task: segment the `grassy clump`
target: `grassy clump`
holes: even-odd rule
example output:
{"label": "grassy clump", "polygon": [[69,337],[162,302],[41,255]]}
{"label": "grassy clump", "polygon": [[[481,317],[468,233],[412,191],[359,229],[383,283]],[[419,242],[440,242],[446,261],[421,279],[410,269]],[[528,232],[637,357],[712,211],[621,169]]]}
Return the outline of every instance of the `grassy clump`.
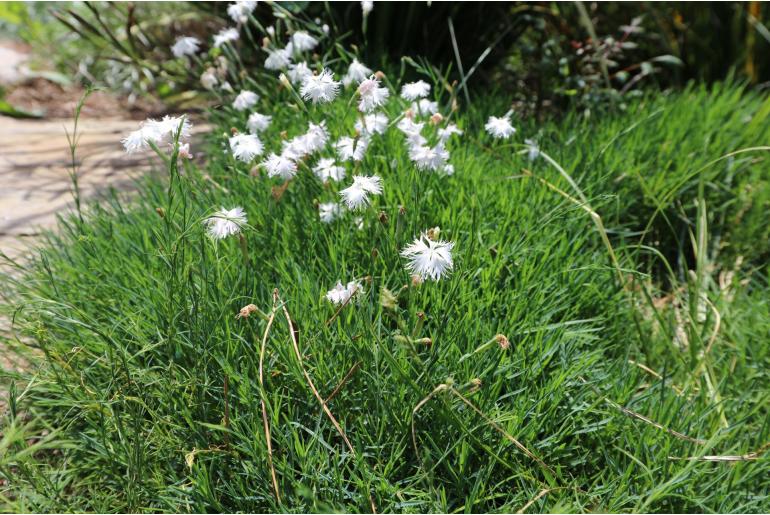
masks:
{"label": "grassy clump", "polygon": [[[361,229],[351,213],[330,224],[320,223],[315,205],[336,195],[306,172],[281,191],[279,182],[255,176],[229,156],[222,133],[245,122],[232,113],[215,114],[205,171],[189,166],[171,182],[148,179],[136,201],[127,206],[116,197],[94,208],[84,223],[68,218],[11,286],[16,331],[45,354],[34,371],[17,378],[11,414],[6,418],[0,472],[7,479],[2,491],[10,509],[42,511],[369,511],[373,502],[381,512],[517,511],[528,504],[536,511],[768,511],[768,457],[754,452],[770,441],[768,269],[768,159],[761,149],[726,155],[770,142],[770,101],[732,85],[638,101],[626,113],[589,121],[573,114],[556,123],[520,122],[519,134],[535,134],[547,156],[530,161],[520,145],[491,143],[481,128],[493,105],[477,105],[456,120],[467,133],[452,147],[453,177],[415,171],[397,130],[375,139],[359,170],[383,176],[385,192],[362,214]],[[422,231],[437,226],[455,245],[456,270],[448,279],[413,286],[398,251]],[[243,237],[214,242],[207,237],[200,221],[215,208],[244,206],[251,226]],[[320,120],[319,110],[302,115],[285,106],[276,109],[265,142],[304,131],[307,118]],[[322,297],[336,282],[363,279],[366,294],[338,311]],[[309,387],[308,376],[328,405],[356,452],[351,453]],[[342,104],[324,114],[333,132],[352,122]],[[275,501],[261,401],[269,423],[279,502]],[[600,214],[617,262],[613,262],[601,232],[586,207]],[[237,319],[239,309],[253,302],[262,313]],[[744,455],[736,462],[699,460],[709,455]],[[258,364],[265,340],[263,386]]]}

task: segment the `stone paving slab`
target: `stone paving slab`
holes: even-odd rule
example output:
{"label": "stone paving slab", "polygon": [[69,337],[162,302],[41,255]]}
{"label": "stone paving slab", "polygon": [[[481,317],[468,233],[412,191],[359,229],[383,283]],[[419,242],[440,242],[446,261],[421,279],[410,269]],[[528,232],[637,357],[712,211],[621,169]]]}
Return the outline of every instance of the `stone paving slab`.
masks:
{"label": "stone paving slab", "polygon": [[[0,117],[0,250],[14,258],[21,256],[29,239],[42,231],[55,226],[57,216],[74,206],[68,171],[71,167],[71,158],[65,128],[71,132],[73,120],[19,120]],[[113,187],[120,191],[132,191],[137,178],[151,168],[151,154],[141,153],[126,155],[120,142],[125,135],[139,126],[139,122],[134,120],[108,119],[89,120],[82,119],[78,129],[80,135],[76,155],[79,167],[78,178],[83,202]],[[195,127],[195,133],[200,133],[206,127]]]}

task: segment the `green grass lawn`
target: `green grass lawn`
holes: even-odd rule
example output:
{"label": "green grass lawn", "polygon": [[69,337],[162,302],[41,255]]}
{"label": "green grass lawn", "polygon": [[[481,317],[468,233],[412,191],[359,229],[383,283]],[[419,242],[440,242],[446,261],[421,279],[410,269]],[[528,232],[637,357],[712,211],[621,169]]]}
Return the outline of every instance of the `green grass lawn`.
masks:
{"label": "green grass lawn", "polygon": [[[116,198],[91,207],[84,221],[69,216],[29,263],[1,286],[18,339],[43,351],[32,370],[12,378],[11,406],[2,423],[0,474],[6,511],[293,511],[464,512],[546,511],[763,512],[770,506],[770,398],[770,290],[768,286],[770,165],[770,145],[770,99],[729,84],[635,100],[624,113],[586,119],[575,113],[556,121],[514,120],[518,133],[508,142],[493,141],[482,129],[487,116],[505,112],[505,99],[480,100],[452,117],[466,133],[450,141],[454,175],[416,171],[397,128],[374,138],[362,163],[348,167],[348,179],[325,186],[303,168],[287,188],[233,159],[226,145],[231,126],[244,131],[246,116],[224,108],[211,114],[216,125],[202,151],[208,162],[201,168],[186,163],[164,179],[148,179],[131,203]],[[332,134],[349,134],[356,116],[343,100],[324,108],[295,109],[286,91],[257,107],[275,118],[261,139],[274,151],[284,130],[291,137],[324,118]],[[435,226],[454,245],[454,271],[442,280],[413,284],[399,251],[422,232]],[[381,175],[384,190],[367,209],[321,223],[316,203],[332,201],[355,173]],[[249,223],[242,236],[212,241],[201,221],[218,208],[244,207]],[[340,310],[324,299],[328,289],[357,278],[366,291]],[[530,161],[523,139],[535,138],[544,154]],[[249,303],[260,309],[247,318],[235,317]],[[394,100],[388,107],[392,119],[401,111]]]}

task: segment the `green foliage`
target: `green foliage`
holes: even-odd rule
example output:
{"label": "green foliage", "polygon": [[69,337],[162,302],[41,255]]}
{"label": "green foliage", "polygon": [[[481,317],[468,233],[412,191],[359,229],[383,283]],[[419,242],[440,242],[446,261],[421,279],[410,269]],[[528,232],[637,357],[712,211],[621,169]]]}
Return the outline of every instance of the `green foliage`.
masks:
{"label": "green foliage", "polygon": [[[530,511],[760,512],[770,510],[768,456],[751,454],[770,440],[770,378],[767,209],[770,198],[767,148],[736,152],[768,143],[770,101],[731,84],[633,101],[626,112],[589,120],[574,111],[558,122],[517,121],[519,134],[534,135],[544,155],[530,162],[525,145],[491,142],[482,129],[487,116],[505,109],[503,101],[488,96],[454,119],[466,132],[452,150],[456,173],[449,177],[416,171],[396,130],[374,140],[358,171],[381,174],[386,186],[357,229],[352,213],[329,225],[319,222],[316,203],[334,198],[336,186],[324,186],[304,170],[285,188],[231,158],[225,142],[231,126],[244,130],[246,115],[222,108],[213,113],[205,168],[169,166],[169,180],[147,179],[133,203],[114,197],[93,208],[84,221],[68,216],[22,273],[7,277],[3,291],[19,337],[39,347],[45,357],[35,371],[14,378],[23,394],[13,395],[15,410],[6,418],[0,463],[6,509],[20,511],[370,511],[372,500],[380,512],[513,512],[533,501]],[[443,281],[413,285],[398,251],[421,231],[436,226],[455,244],[456,271]],[[264,94],[258,109],[275,115],[264,142],[305,131],[307,120],[326,119],[333,134],[353,123],[353,113],[338,102],[332,110],[298,110],[286,90]],[[243,239],[209,240],[200,222],[216,208],[244,206],[250,225]],[[322,297],[336,280],[363,279],[366,294],[338,311]],[[339,390],[327,404],[355,450],[350,452],[309,388],[303,366],[324,399]],[[266,405],[280,504],[273,493],[261,402]],[[586,209],[599,213],[621,271],[620,279],[597,225]],[[706,455],[745,455],[736,463],[698,460]],[[247,318],[235,317],[249,303],[259,308]],[[263,387],[259,367],[263,337],[265,342]]]}

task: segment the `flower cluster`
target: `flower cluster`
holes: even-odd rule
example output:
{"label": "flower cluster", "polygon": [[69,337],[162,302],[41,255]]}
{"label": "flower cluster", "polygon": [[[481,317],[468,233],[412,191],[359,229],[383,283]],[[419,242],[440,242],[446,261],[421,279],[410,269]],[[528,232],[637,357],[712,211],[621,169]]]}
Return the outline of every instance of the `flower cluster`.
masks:
{"label": "flower cluster", "polygon": [[[359,230],[366,226],[367,213],[372,213],[371,206],[387,193],[388,175],[381,172],[380,144],[391,130],[400,134],[412,167],[398,173],[454,175],[456,167],[452,164],[451,149],[466,131],[451,121],[456,104],[453,96],[452,111],[443,110],[441,94],[432,94],[431,85],[423,80],[393,86],[382,72],[375,72],[355,57],[351,58],[342,75],[337,75],[315,52],[330,30],[324,25],[322,31],[295,30],[286,35],[282,46],[275,27],[267,27],[263,38],[264,68],[278,79],[277,87],[287,90],[306,105],[294,112],[306,115],[307,130],[290,138],[285,130],[277,138],[273,118],[265,99],[250,89],[234,90],[227,81],[234,79],[233,63],[217,50],[201,77],[203,88],[217,92],[223,100],[223,109],[230,109],[243,126],[226,139],[233,160],[263,171],[266,178],[289,182],[304,173],[323,184],[322,195],[326,197],[314,203],[321,223],[330,224],[347,217]],[[400,251],[414,284],[446,277],[454,269],[453,242],[440,239],[437,227],[424,232]],[[149,120],[123,140],[126,151],[131,152],[168,141],[180,130],[180,152],[189,155],[188,136],[192,126],[185,117],[166,117],[159,121]],[[216,49],[229,44],[236,53],[242,27],[249,22],[258,2],[246,0],[231,4],[226,11],[237,26],[225,28],[213,36],[210,47]],[[220,239],[240,233],[247,223],[245,210],[237,207],[229,210],[223,208],[203,221],[212,239]],[[510,111],[500,117],[490,116],[483,129],[495,140],[508,140],[516,133]],[[353,279],[345,285],[340,281],[325,295],[332,304],[343,305],[364,292],[361,283]],[[170,50],[176,58],[194,57],[197,61],[203,43],[195,37],[180,36]],[[324,118],[326,106],[336,101],[345,102],[352,116],[335,120],[331,133]],[[525,151],[532,161],[541,154],[535,141],[526,140]],[[362,2],[363,15],[367,16],[374,6],[371,2]],[[260,92],[270,88],[260,81]],[[387,221],[383,212],[378,219]]]}

